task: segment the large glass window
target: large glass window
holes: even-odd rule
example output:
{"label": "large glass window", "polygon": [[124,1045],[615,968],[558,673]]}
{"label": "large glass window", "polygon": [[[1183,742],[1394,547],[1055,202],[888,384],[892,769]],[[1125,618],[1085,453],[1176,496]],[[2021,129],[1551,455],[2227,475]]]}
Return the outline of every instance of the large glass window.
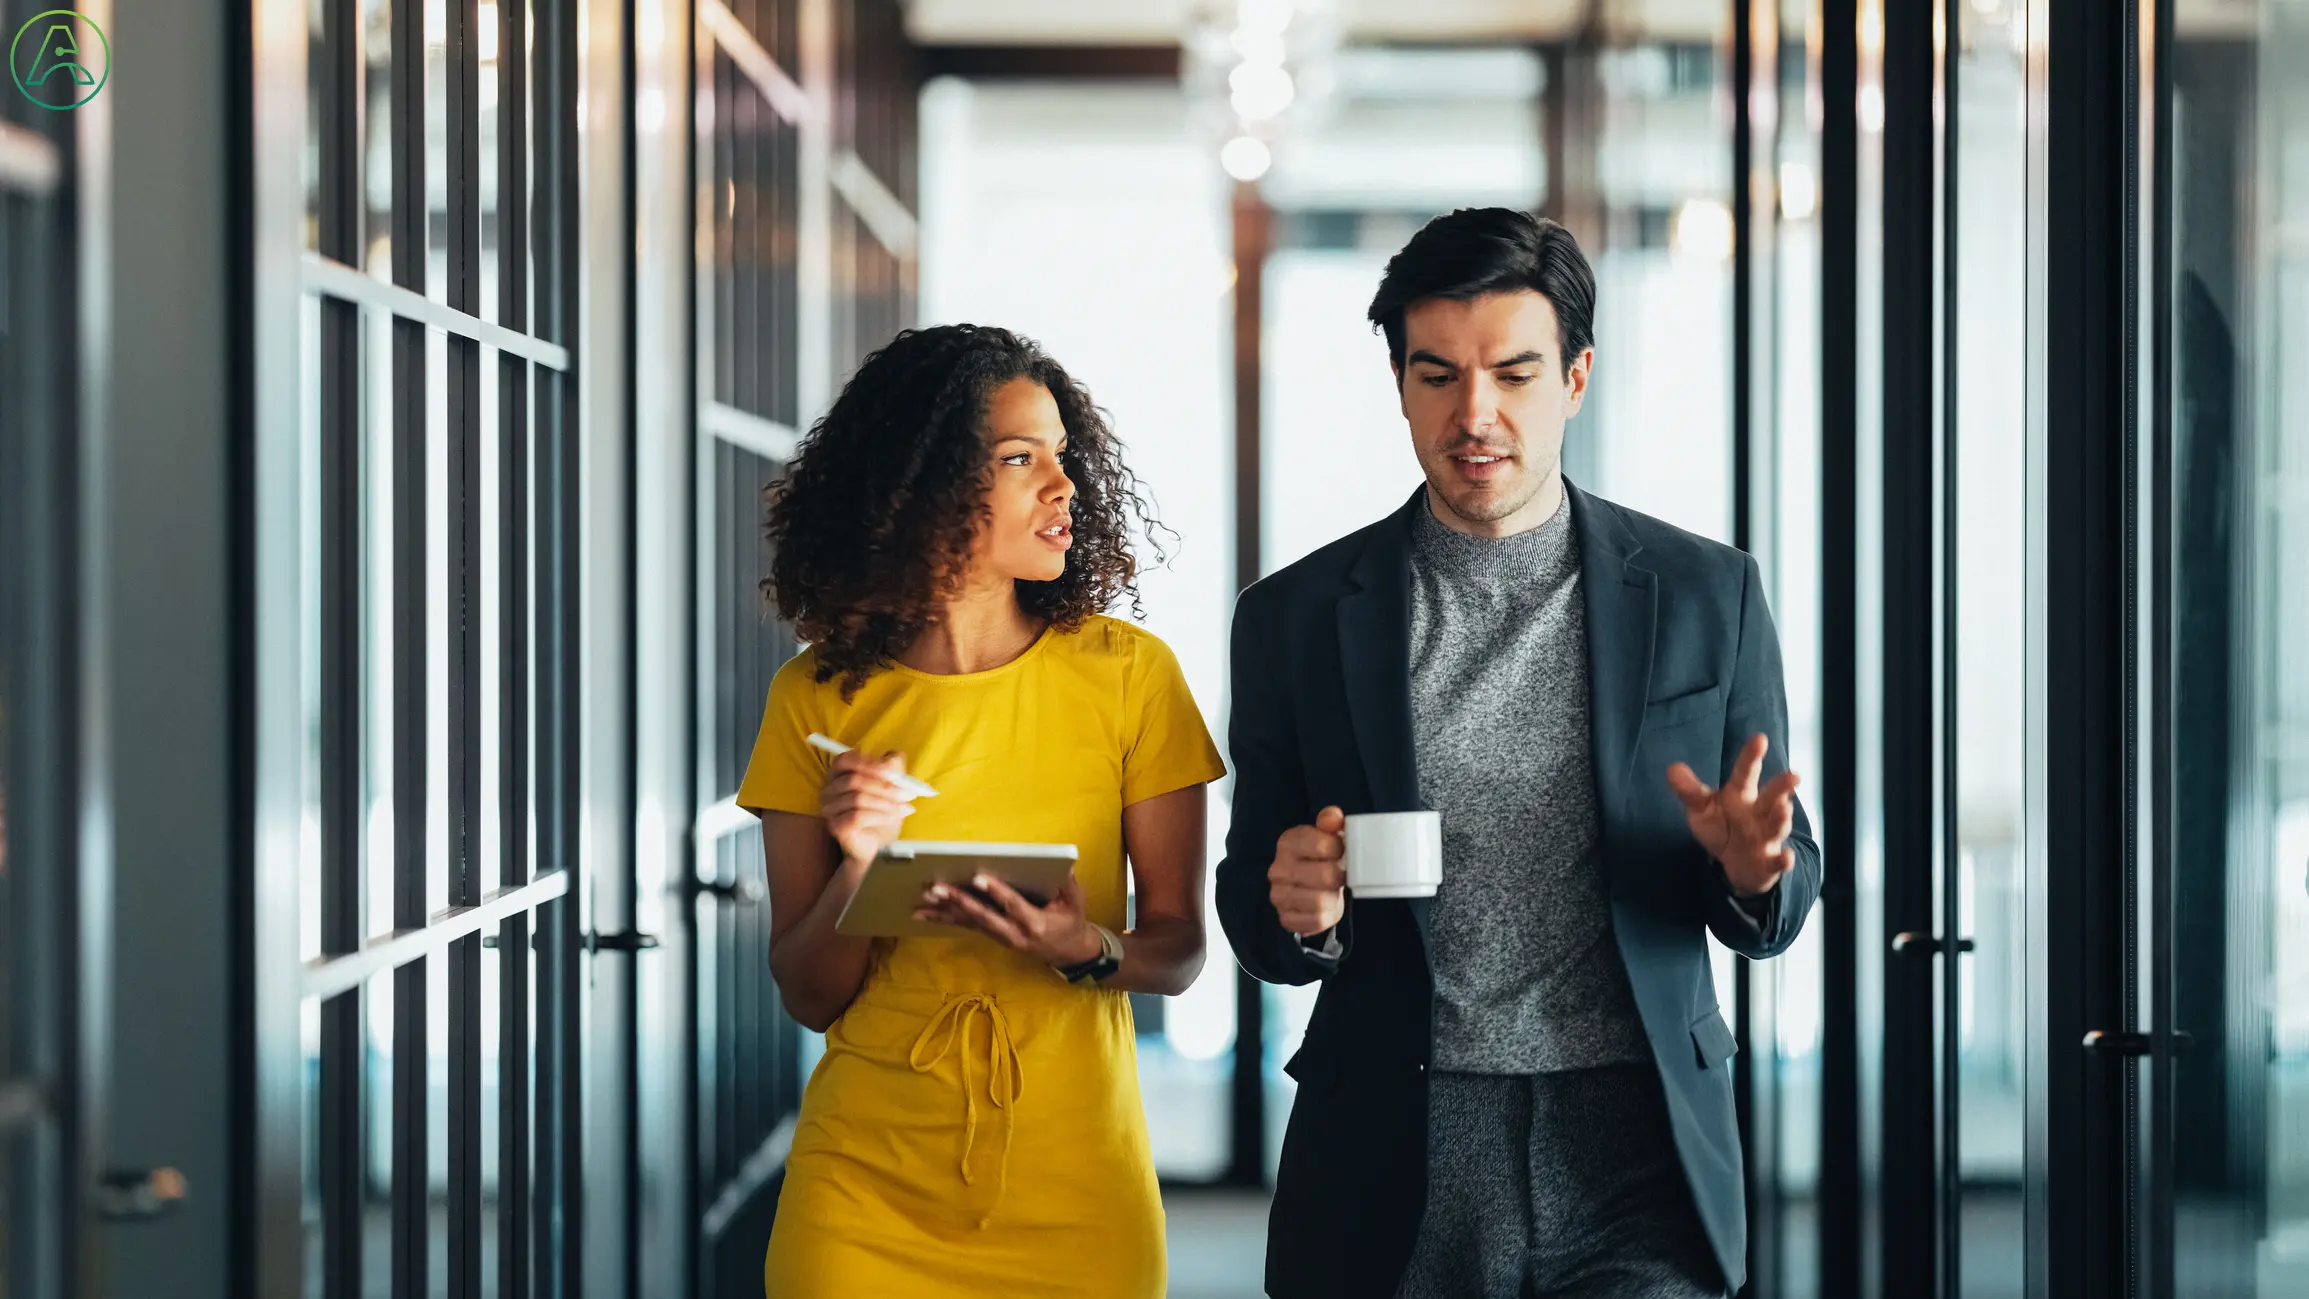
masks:
{"label": "large glass window", "polygon": [[2171,64],[2170,364],[2171,658],[2170,806],[2172,1025],[2183,1040],[2173,1060],[2174,1255],[2169,1293],[2271,1297],[2309,1293],[2309,942],[2309,632],[2309,8],[2295,0],[2177,0]]}
{"label": "large glass window", "polygon": [[576,34],[559,8],[513,0],[471,5],[372,0],[309,7],[307,147],[281,166],[300,168],[306,212],[299,417],[293,440],[262,445],[257,482],[291,484],[289,495],[257,502],[268,517],[292,517],[295,547],[257,556],[261,623],[296,627],[293,655],[259,660],[258,678],[297,709],[294,752],[260,752],[260,768],[292,773],[302,823],[294,894],[259,898],[258,926],[296,924],[303,966],[299,1000],[307,1295],[341,1299],[412,1286],[471,1293],[561,1293],[574,1080],[562,1065],[575,1018],[568,775],[559,759],[575,706],[561,667],[574,597],[566,531],[574,501],[569,302],[559,255],[568,232]]}
{"label": "large glass window", "polygon": [[1958,34],[1953,77],[1954,331],[1955,402],[1947,415],[1956,449],[1950,510],[1954,541],[1955,650],[1950,665],[1955,714],[1957,915],[1942,917],[1939,931],[1972,941],[1959,963],[1954,1026],[1957,1067],[1958,1178],[1962,1212],[1961,1291],[1968,1296],[2020,1295],[2025,1289],[2024,1213],[2026,1008],[2024,813],[2026,613],[2026,419],[2027,157],[2025,6],[2005,0],[1982,0],[1953,7]]}
{"label": "large glass window", "polygon": [[[1821,611],[1820,166],[1817,23],[1809,0],[1780,0],[1759,9],[1752,37],[1759,81],[1771,88],[1770,100],[1752,99],[1770,118],[1761,124],[1758,167],[1766,178],[1752,197],[1759,301],[1751,321],[1751,363],[1758,392],[1752,424],[1754,488],[1751,547],[1759,560],[1780,640],[1788,702],[1791,764],[1810,776],[1821,755]],[[1790,951],[1750,968],[1752,1148],[1768,1199],[1753,1219],[1757,1284],[1782,1299],[1818,1294],[1819,1226],[1816,1201],[1820,1164],[1822,920],[1814,915]],[[1816,838],[1825,831],[1815,782],[1806,803]]]}

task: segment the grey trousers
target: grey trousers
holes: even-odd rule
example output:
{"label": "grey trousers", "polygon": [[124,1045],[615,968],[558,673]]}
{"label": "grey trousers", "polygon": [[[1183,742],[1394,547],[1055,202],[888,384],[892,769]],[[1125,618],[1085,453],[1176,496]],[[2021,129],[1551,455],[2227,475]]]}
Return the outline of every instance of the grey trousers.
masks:
{"label": "grey trousers", "polygon": [[1405,1299],[1722,1299],[1723,1277],[1700,1223],[1675,1149],[1656,1071],[1644,1063],[1549,1074],[1510,1076],[1434,1072],[1430,1079],[1430,1148],[1427,1207],[1398,1296]]}

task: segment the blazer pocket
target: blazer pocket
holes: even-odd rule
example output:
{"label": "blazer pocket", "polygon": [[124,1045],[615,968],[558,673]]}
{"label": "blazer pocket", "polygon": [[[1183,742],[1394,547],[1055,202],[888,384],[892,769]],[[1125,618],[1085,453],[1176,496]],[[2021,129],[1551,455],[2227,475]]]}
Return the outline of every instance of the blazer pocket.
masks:
{"label": "blazer pocket", "polygon": [[1703,1069],[1712,1068],[1735,1053],[1737,1049],[1735,1036],[1722,1017],[1719,1009],[1713,1008],[1691,1023],[1690,1032],[1699,1067]]}
{"label": "blazer pocket", "polygon": [[1643,723],[1646,728],[1664,727],[1707,715],[1722,708],[1725,697],[1725,688],[1719,683],[1661,700],[1646,702]]}

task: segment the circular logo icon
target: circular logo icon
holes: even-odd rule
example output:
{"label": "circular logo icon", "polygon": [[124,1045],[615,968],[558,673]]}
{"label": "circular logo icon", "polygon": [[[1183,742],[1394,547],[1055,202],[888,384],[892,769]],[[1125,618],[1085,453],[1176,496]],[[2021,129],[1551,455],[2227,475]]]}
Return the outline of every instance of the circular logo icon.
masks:
{"label": "circular logo icon", "polygon": [[69,110],[85,104],[101,91],[109,75],[109,44],[97,23],[74,11],[58,9],[34,15],[18,29],[10,46],[11,74],[19,90],[36,105],[54,110]]}

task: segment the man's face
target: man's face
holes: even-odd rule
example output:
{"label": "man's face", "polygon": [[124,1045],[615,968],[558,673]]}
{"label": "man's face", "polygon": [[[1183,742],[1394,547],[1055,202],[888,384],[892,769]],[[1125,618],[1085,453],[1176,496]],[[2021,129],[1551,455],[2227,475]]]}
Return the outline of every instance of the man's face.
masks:
{"label": "man's face", "polygon": [[1536,526],[1553,513],[1565,422],[1580,409],[1592,362],[1591,348],[1564,366],[1555,311],[1549,300],[1535,291],[1516,291],[1467,300],[1429,299],[1414,303],[1404,312],[1405,360],[1397,375],[1401,404],[1440,519],[1475,535],[1504,536]]}

